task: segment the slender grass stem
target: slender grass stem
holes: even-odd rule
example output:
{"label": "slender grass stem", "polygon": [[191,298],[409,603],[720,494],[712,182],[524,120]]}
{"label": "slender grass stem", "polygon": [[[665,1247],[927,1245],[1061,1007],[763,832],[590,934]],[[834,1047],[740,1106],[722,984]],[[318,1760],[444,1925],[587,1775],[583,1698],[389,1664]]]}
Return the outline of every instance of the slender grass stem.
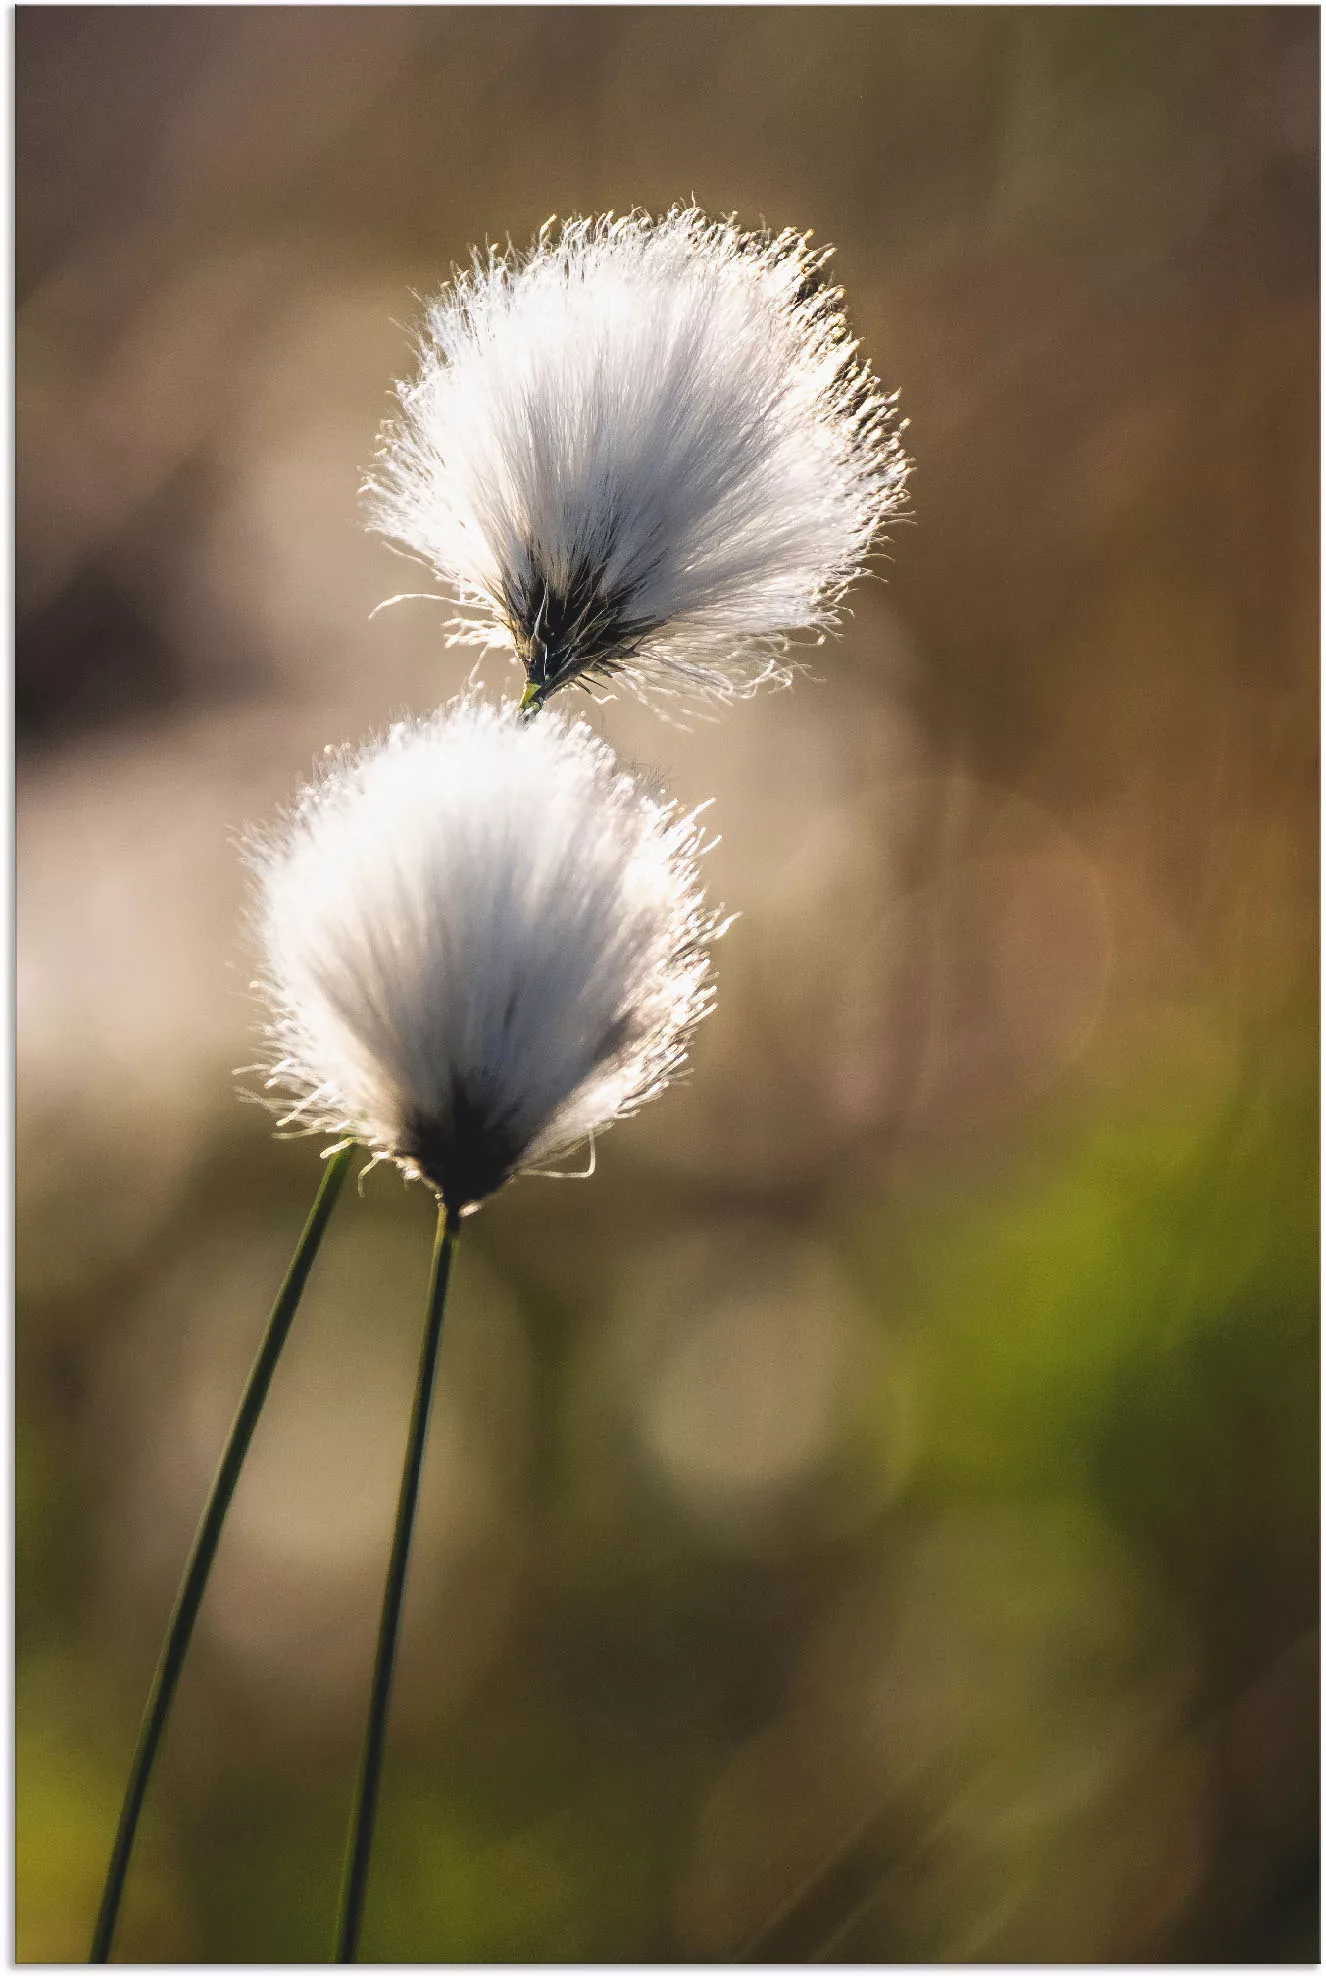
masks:
{"label": "slender grass stem", "polygon": [[341,1964],[356,1960],[373,1835],[400,1618],[452,1258],[457,1237],[457,1221],[440,1204],[433,1252],[426,1325],[381,1615],[364,1747],[354,1803],[343,1881],[335,1960]]}
{"label": "slender grass stem", "polygon": [[281,1352],[355,1148],[348,1144],[329,1158],[310,1213],[271,1312],[266,1333],[253,1366],[189,1554],[146,1705],[113,1846],[89,1960],[107,1963],[141,1810],[164,1728],[218,1545],[222,1526]]}

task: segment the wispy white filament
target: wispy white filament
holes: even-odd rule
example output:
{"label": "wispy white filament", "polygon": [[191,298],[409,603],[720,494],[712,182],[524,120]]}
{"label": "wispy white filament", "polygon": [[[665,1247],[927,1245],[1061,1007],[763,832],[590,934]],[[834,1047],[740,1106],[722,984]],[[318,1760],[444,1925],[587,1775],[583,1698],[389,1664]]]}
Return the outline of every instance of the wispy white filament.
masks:
{"label": "wispy white filament", "polygon": [[258,888],[256,921],[265,963],[258,985],[269,1007],[267,1089],[284,1097],[283,1122],[354,1138],[426,1179],[457,1212],[486,1196],[514,1172],[565,1151],[657,1095],[684,1060],[687,1036],[712,1003],[709,945],[722,928],[703,903],[695,862],[702,847],[697,822],[647,795],[586,726],[550,714],[523,724],[513,706],[493,707],[469,698],[422,721],[405,721],[361,752],[342,752],[276,828],[247,845]]}
{"label": "wispy white filament", "polygon": [[788,677],[787,633],[824,630],[883,524],[902,507],[907,469],[893,407],[857,354],[821,252],[797,233],[753,234],[678,208],[657,222],[643,215],[549,223],[527,257],[493,251],[476,261],[429,308],[416,380],[398,386],[400,417],[387,428],[369,491],[374,525],[429,564],[460,603],[455,637],[515,652],[538,698],[573,678],[619,677],[643,692],[726,699]]}

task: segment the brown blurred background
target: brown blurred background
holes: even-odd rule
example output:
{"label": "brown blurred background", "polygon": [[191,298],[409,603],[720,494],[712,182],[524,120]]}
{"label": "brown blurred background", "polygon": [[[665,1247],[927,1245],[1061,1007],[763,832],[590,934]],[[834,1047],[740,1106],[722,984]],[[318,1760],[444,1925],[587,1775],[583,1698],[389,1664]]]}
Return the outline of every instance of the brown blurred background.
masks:
{"label": "brown blurred background", "polygon": [[[317,1177],[315,1152],[237,1101],[232,1071],[254,1055],[234,832],[287,797],[322,748],[453,694],[470,661],[443,644],[441,603],[374,604],[430,582],[362,531],[356,493],[420,306],[476,241],[530,238],[547,214],[698,203],[831,241],[862,347],[912,419],[914,519],[796,688],[679,732],[622,700],[590,710],[610,740],[716,807],[712,891],[738,910],[690,1082],[605,1141],[589,1185],[516,1184],[469,1226],[457,1273],[408,1608],[364,1954],[386,1960],[1315,1960],[1317,1953],[1317,15],[1314,9],[21,8],[17,12],[18,1379],[18,1956],[82,1958],[148,1679],[183,1556],[249,1359]],[[327,1954],[427,1270],[430,1206],[381,1169],[338,1210],[236,1501],[150,1803],[117,1949],[127,1960],[322,1960]]]}

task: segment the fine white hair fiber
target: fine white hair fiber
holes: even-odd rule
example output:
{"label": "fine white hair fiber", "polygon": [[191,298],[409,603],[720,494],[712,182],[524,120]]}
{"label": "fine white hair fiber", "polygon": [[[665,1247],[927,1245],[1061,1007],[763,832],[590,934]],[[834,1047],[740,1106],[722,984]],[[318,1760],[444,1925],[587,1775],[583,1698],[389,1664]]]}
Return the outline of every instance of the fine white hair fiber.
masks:
{"label": "fine white hair fiber", "polygon": [[512,651],[524,666],[534,704],[565,683],[620,680],[644,695],[723,701],[790,678],[788,634],[833,628],[842,596],[888,519],[903,510],[908,469],[894,403],[859,357],[821,251],[795,231],[752,233],[680,206],[657,221],[642,213],[548,222],[531,251],[479,254],[428,309],[415,379],[398,385],[399,414],[386,428],[367,491],[372,525],[432,568],[458,602],[453,638]]}
{"label": "fine white hair fiber", "polygon": [[535,721],[469,696],[423,720],[406,720],[360,751],[342,750],[274,828],[250,836],[244,848],[256,879],[255,929],[264,960],[257,986],[267,1006],[266,1085],[285,1125],[355,1139],[428,1182],[453,1213],[473,1207],[515,1173],[574,1147],[658,1094],[684,1062],[688,1035],[712,1004],[709,946],[724,927],[704,905],[696,862],[704,847],[697,819],[647,795],[587,726],[548,712]]}

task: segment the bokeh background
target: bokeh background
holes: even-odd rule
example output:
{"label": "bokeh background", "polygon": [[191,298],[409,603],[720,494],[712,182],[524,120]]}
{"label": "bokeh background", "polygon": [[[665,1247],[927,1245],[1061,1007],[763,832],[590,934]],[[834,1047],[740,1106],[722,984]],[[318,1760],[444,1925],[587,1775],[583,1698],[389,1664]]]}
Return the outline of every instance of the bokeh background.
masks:
{"label": "bokeh background", "polygon": [[[469,658],[446,648],[443,605],[385,596],[430,587],[361,528],[358,490],[420,302],[476,241],[526,242],[548,215],[691,199],[835,245],[863,349],[911,416],[912,524],[896,531],[840,640],[806,655],[813,675],[720,721],[674,729],[615,699],[588,711],[687,800],[714,797],[713,892],[742,914],[720,950],[720,1009],[698,1038],[692,1080],[602,1144],[587,1185],[512,1186],[467,1228],[454,1293],[407,1611],[365,1956],[395,1961],[1315,1960],[1318,1636],[1317,1101],[1318,17],[1315,9],[661,9],[19,7],[17,25],[17,1947],[23,1961],[84,1956],[136,1726],[178,1571],[266,1311],[318,1176],[307,1142],[278,1142],[231,1073],[254,1056],[235,832],[271,813],[324,747],[454,693]],[[425,1289],[432,1211],[389,1170],[348,1191],[330,1233],[246,1470],[156,1779],[117,1948],[129,1960],[322,1960],[327,1952]]]}

